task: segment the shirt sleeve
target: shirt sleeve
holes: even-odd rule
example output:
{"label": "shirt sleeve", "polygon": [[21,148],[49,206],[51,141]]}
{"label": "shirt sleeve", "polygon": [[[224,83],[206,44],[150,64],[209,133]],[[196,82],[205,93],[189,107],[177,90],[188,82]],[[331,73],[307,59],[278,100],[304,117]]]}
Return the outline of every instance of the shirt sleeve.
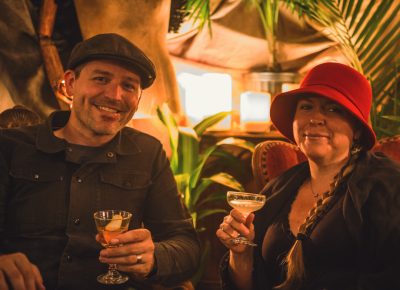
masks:
{"label": "shirt sleeve", "polygon": [[174,285],[190,278],[195,272],[199,264],[200,250],[200,244],[190,216],[187,210],[181,201],[174,178],[164,151],[160,148],[154,162],[150,191],[145,202],[146,206],[143,219],[145,227],[151,231],[155,246],[155,255],[157,266],[156,272],[149,279],[165,285]]}

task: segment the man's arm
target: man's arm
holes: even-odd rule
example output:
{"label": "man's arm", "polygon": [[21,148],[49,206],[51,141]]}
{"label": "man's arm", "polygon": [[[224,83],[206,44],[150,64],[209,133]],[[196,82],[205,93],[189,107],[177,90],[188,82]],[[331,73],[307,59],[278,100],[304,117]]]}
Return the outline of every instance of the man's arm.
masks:
{"label": "man's arm", "polygon": [[200,247],[196,232],[193,226],[192,220],[186,208],[182,203],[180,193],[178,193],[174,177],[164,151],[160,149],[154,161],[152,180],[152,184],[146,202],[146,206],[143,219],[145,227],[150,230],[155,247],[154,254],[156,261],[157,269],[151,279],[162,282],[165,284],[175,284],[191,277],[197,269],[200,256]]}
{"label": "man's arm", "polygon": [[[9,289],[8,285],[16,290],[23,289],[33,290],[36,289],[45,289],[42,277],[37,267],[29,261],[27,257],[22,253],[4,254],[8,252],[4,247],[2,239],[5,235],[5,231],[7,200],[7,194],[9,190],[8,181],[8,167],[6,162],[3,157],[3,152],[0,152],[0,289]],[[2,141],[3,144],[7,142]]]}

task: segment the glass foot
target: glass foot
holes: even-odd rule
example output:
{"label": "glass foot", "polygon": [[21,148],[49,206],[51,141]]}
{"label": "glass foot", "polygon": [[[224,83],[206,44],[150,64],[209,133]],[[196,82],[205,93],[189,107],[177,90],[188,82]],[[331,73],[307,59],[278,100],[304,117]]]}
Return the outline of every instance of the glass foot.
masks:
{"label": "glass foot", "polygon": [[237,244],[241,244],[255,247],[256,246],[258,245],[248,240],[247,238],[243,237],[236,237],[238,238],[231,239],[232,244],[239,245]]}
{"label": "glass foot", "polygon": [[98,282],[103,284],[110,285],[121,284],[127,282],[129,279],[129,277],[125,275],[121,275],[119,272],[115,271],[111,271],[111,273],[109,272],[105,274],[101,275],[98,276],[97,279]]}

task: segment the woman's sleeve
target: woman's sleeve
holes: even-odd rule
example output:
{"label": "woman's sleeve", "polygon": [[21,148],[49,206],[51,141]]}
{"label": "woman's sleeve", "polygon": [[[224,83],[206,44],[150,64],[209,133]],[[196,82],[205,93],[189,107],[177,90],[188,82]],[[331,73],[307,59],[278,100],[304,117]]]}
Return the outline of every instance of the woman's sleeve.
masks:
{"label": "woman's sleeve", "polygon": [[[268,282],[267,275],[262,258],[258,249],[255,249],[254,254],[254,263],[252,275],[253,285],[252,290],[271,290],[272,286]],[[221,289],[224,290],[239,290],[234,284],[230,278],[229,269],[229,250],[223,257],[221,261],[220,266]]]}
{"label": "woman's sleeve", "polygon": [[370,195],[364,209],[364,217],[365,217],[359,258],[361,271],[358,283],[358,289],[400,289],[400,175],[398,171],[392,173],[390,178],[382,178],[381,181],[376,183],[371,190]]}

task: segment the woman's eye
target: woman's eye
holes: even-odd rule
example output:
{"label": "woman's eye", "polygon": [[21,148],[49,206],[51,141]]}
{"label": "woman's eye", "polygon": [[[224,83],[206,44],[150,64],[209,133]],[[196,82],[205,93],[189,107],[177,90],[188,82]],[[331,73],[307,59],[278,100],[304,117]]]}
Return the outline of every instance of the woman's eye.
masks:
{"label": "woman's eye", "polygon": [[298,105],[298,109],[301,110],[310,110],[312,107],[312,105],[307,103],[301,103]]}
{"label": "woman's eye", "polygon": [[329,112],[338,113],[342,113],[343,111],[339,106],[335,105],[331,105],[327,107],[327,111]]}

